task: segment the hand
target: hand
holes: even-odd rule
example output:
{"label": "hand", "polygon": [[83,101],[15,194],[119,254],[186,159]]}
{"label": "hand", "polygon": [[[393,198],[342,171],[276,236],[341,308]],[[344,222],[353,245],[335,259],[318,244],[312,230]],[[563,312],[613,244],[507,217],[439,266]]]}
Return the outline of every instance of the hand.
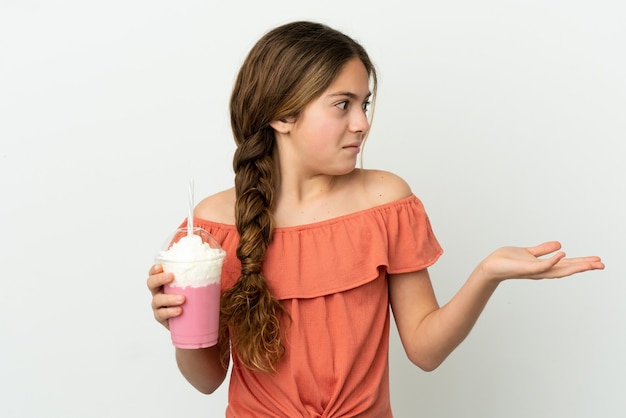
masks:
{"label": "hand", "polygon": [[[590,270],[601,270],[605,267],[598,256],[592,256],[573,258],[566,258],[559,242],[551,241],[532,247],[504,247],[497,250],[485,259],[477,268],[490,279],[498,281],[514,278],[542,279],[549,278],[559,278]],[[556,251],[556,253],[547,258],[538,258]]]}
{"label": "hand", "polygon": [[183,312],[181,306],[184,302],[184,295],[166,294],[163,291],[163,285],[173,282],[174,278],[173,273],[164,273],[161,264],[156,264],[151,267],[147,281],[147,286],[152,294],[152,307],[155,319],[169,330],[169,318],[177,316]]}

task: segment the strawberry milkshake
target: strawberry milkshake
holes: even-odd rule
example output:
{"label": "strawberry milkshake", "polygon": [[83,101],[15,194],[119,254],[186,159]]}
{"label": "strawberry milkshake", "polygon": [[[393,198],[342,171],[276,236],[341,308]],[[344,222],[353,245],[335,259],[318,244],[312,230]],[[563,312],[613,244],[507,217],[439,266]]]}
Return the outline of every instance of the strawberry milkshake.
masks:
{"label": "strawberry milkshake", "polygon": [[193,234],[188,234],[187,228],[177,229],[172,239],[168,240],[169,248],[160,252],[156,258],[156,262],[162,264],[163,270],[174,274],[174,281],[163,288],[165,293],[185,295],[185,301],[182,307],[182,314],[169,320],[169,325],[172,341],[175,347],[189,349],[203,348],[213,346],[217,344],[219,326],[221,272],[223,263],[226,253],[208,232],[199,228],[193,228]]}

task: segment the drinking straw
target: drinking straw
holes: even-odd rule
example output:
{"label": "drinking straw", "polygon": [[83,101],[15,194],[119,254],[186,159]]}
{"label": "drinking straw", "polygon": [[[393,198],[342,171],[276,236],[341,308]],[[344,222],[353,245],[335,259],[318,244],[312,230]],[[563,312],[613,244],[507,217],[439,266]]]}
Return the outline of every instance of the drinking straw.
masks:
{"label": "drinking straw", "polygon": [[193,221],[194,199],[194,184],[193,178],[189,180],[188,201],[188,235],[190,238],[193,234]]}

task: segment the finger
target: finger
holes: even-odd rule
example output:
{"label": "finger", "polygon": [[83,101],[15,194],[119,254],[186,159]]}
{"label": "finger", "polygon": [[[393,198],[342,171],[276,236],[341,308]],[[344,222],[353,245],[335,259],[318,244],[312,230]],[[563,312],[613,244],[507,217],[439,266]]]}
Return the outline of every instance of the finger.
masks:
{"label": "finger", "polygon": [[147,280],[147,286],[153,295],[157,294],[162,292],[162,287],[166,284],[171,283],[174,279],[173,273],[168,272],[162,272],[164,273],[159,273],[149,276]]}
{"label": "finger", "polygon": [[601,260],[600,257],[594,256],[584,256],[586,257],[564,258],[553,268],[556,270],[579,272],[590,270],[600,269],[604,269],[605,265]]}
{"label": "finger", "polygon": [[582,262],[588,262],[592,263],[601,262],[601,258],[597,256],[586,256],[582,257],[574,257],[563,259],[564,262],[577,262],[575,263]]}
{"label": "finger", "polygon": [[182,307],[167,307],[165,308],[161,308],[154,311],[154,315],[155,319],[168,329],[169,329],[169,319],[176,317],[182,314]]}
{"label": "finger", "polygon": [[591,256],[589,257],[582,257],[566,259],[562,260],[562,264],[571,270],[576,270],[576,272],[580,272],[584,271],[600,269],[600,270],[604,269],[605,265],[600,259],[600,257]]}
{"label": "finger", "polygon": [[163,272],[163,269],[161,264],[156,264],[152,265],[149,271],[149,275],[152,275]]}
{"label": "finger", "polygon": [[561,246],[560,242],[556,241],[549,241],[532,247],[528,247],[527,249],[530,253],[536,257],[540,257],[551,253],[560,250]]}
{"label": "finger", "polygon": [[558,252],[552,256],[548,258],[542,259],[537,259],[532,270],[534,270],[529,277],[547,277],[548,273],[549,272],[559,268],[558,265],[565,257],[565,253],[561,252]]}
{"label": "finger", "polygon": [[152,302],[153,315],[158,322],[162,324],[165,328],[169,329],[169,319],[178,316],[182,314],[182,309],[181,304],[184,303],[184,295],[158,293],[153,297]]}
{"label": "finger", "polygon": [[158,293],[153,296],[151,305],[153,310],[156,310],[162,308],[179,306],[183,304],[185,299],[183,295],[173,294]]}
{"label": "finger", "polygon": [[599,257],[581,257],[574,259],[564,259],[550,269],[536,275],[531,278],[560,278],[569,276],[574,274],[592,270],[600,270],[604,269],[604,264],[599,259]]}

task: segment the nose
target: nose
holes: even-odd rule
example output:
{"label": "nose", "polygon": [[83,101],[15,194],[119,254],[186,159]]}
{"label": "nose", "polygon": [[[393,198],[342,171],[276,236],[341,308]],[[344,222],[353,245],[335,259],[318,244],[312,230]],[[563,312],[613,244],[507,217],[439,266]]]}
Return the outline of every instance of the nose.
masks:
{"label": "nose", "polygon": [[369,121],[366,113],[363,109],[355,107],[351,115],[350,124],[350,132],[356,132],[365,133],[369,128]]}

